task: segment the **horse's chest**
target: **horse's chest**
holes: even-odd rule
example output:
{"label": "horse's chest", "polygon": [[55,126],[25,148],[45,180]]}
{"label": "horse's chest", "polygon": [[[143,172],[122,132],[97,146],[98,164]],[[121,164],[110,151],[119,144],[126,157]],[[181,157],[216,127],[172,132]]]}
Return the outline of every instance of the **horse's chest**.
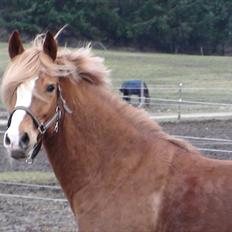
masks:
{"label": "horse's chest", "polygon": [[78,215],[78,219],[80,231],[109,232],[129,231],[137,232],[144,231],[148,232],[150,231],[154,231],[157,223],[158,217],[158,208],[160,204],[160,196],[155,194],[151,196],[147,197],[141,196],[125,196],[122,194],[117,194],[113,197],[105,196],[102,200],[98,200],[88,213],[84,212]]}

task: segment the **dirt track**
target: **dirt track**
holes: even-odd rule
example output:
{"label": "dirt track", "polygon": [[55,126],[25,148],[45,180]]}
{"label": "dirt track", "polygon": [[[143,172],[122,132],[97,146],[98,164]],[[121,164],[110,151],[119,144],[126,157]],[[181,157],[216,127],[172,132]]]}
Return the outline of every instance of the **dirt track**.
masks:
{"label": "dirt track", "polygon": [[[68,203],[64,202],[58,202],[39,200],[32,200],[16,198],[10,198],[0,197],[0,231],[7,232],[35,232],[39,231],[48,232],[58,231],[67,232],[75,231],[75,222],[73,216],[69,207]],[[1,193],[16,194],[30,196],[36,196],[48,198],[64,198],[63,194],[61,190],[57,190],[41,189],[28,187],[12,186],[8,185],[0,184]]]}
{"label": "dirt track", "polygon": [[[51,232],[55,231],[60,232],[68,232],[75,231],[75,223],[71,212],[67,203],[37,200],[30,200],[14,198],[6,198],[0,197],[0,231],[6,232],[37,231]],[[194,122],[160,123],[166,131],[171,134],[189,136],[206,137],[226,139],[232,139],[232,120],[220,121],[212,120],[214,121]],[[56,198],[62,198],[64,197],[61,191],[59,190],[40,189],[28,187],[11,186],[0,184],[0,192],[3,193],[18,194]],[[17,162],[13,164],[13,170],[23,170],[27,169],[32,170],[49,170],[50,167],[44,154],[40,154],[39,157],[33,166],[25,166],[25,164]],[[201,141],[194,142],[196,146],[225,150],[232,150],[232,144],[228,143]],[[220,159],[232,159],[232,154],[224,153],[206,152],[209,156]],[[9,164],[8,166],[6,157],[3,153],[0,165],[0,170],[9,170]],[[1,154],[5,151],[1,150]]]}
{"label": "dirt track", "polygon": [[[232,120],[210,120],[206,121],[186,122],[165,123],[161,123],[161,125],[166,132],[173,135],[191,136],[195,137],[214,138],[224,139],[228,140],[232,140]],[[201,140],[188,140],[197,147],[204,148],[222,150],[227,150],[232,151],[232,142],[215,141]],[[230,153],[216,152],[202,151],[202,153],[212,158],[221,159],[232,159],[232,152]]]}

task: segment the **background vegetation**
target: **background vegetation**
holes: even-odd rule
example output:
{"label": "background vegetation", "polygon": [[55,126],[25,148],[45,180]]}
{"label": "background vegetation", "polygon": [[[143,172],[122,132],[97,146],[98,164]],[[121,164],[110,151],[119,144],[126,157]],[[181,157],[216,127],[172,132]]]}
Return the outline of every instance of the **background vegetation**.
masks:
{"label": "background vegetation", "polygon": [[21,31],[24,35],[26,40],[38,33],[44,32],[49,29],[55,32],[65,24],[70,25],[63,37],[63,41],[68,41],[74,43],[78,40],[102,41],[105,45],[113,47],[131,47],[142,50],[147,50],[151,49],[164,52],[185,53],[218,54],[224,54],[230,47],[232,35],[232,0],[126,0],[32,0],[0,0],[0,37],[6,39],[12,30],[17,29]]}

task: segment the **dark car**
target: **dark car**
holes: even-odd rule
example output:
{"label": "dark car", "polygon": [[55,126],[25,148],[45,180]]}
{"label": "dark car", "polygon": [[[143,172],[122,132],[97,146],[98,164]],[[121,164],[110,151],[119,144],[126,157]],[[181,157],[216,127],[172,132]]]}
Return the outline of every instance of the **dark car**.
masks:
{"label": "dark car", "polygon": [[139,102],[142,103],[142,99],[144,96],[144,103],[148,105],[149,105],[150,101],[150,97],[148,88],[146,84],[143,80],[127,80],[123,82],[121,88],[119,89],[123,94],[123,99],[127,101],[128,102],[130,102],[131,98],[129,97],[132,95],[137,95],[139,98]]}

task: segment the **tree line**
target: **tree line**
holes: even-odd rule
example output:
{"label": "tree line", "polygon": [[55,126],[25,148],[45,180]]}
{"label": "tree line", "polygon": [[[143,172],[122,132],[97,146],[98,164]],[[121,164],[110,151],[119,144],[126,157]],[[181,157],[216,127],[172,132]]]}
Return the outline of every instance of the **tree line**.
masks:
{"label": "tree line", "polygon": [[100,41],[107,46],[116,47],[130,47],[143,50],[154,50],[162,52],[182,53],[223,54],[231,47],[232,29],[232,0],[122,0],[20,0],[0,0],[0,36],[4,39],[13,30],[17,29],[24,35],[26,39],[31,39],[35,34],[50,30],[54,32],[60,29],[63,25],[68,24],[69,26],[62,36],[62,41],[69,41],[73,43],[80,40],[91,41]]}

